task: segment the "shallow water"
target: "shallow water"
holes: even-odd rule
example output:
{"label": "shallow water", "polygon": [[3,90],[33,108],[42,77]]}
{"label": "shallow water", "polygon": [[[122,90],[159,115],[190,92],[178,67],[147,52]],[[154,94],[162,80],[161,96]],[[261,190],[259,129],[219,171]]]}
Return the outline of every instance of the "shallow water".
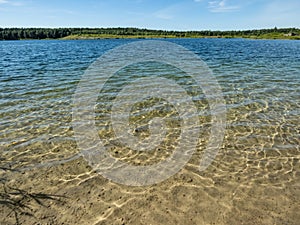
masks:
{"label": "shallow water", "polygon": [[[152,152],[137,152],[123,146],[114,135],[109,121],[112,101],[125,84],[137,74],[144,76],[155,73],[160,76],[171,77],[176,80],[192,95],[199,112],[199,119],[202,128],[197,149],[190,161],[178,174],[159,184],[149,187],[134,188],[116,184],[94,173],[85,160],[80,157],[72,126],[73,95],[84,72],[92,62],[108,50],[135,40],[34,41],[14,41],[0,42],[1,49],[0,62],[0,167],[8,169],[0,172],[8,184],[31,190],[60,193],[71,197],[66,204],[53,203],[49,208],[49,218],[36,209],[37,218],[54,224],[80,222],[84,224],[98,223],[133,224],[213,224],[247,224],[252,219],[253,224],[296,224],[300,219],[298,210],[300,198],[299,187],[300,131],[300,41],[268,40],[221,39],[172,39],[168,41],[181,45],[197,54],[211,69],[222,89],[227,109],[227,126],[223,143],[215,160],[206,171],[198,172],[197,167],[208,138],[211,118],[208,104],[201,90],[188,78],[178,70],[155,63],[133,65],[122,70],[108,82],[106,87],[99,95],[95,109],[96,115],[95,119],[99,134],[112,156],[122,161],[136,165],[150,165],[168,157],[174,149],[179,134],[180,120],[174,108],[162,99],[149,99],[136,104],[132,110],[131,124],[136,137],[144,138],[150,135],[146,125],[150,119],[157,116],[166,118],[168,128],[165,141]],[[55,212],[64,210],[69,215],[64,217],[54,217]],[[25,224],[29,221],[25,216],[20,218]],[[158,208],[149,212],[149,207]],[[87,188],[91,197],[86,196]]]}

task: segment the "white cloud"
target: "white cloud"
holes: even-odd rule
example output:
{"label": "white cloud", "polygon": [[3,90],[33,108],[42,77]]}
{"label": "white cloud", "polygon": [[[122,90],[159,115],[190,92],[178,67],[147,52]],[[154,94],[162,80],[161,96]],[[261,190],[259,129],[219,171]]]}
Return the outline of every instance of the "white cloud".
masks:
{"label": "white cloud", "polygon": [[5,4],[13,6],[22,6],[25,4],[22,2],[17,1],[5,0],[0,0],[0,4]]}
{"label": "white cloud", "polygon": [[208,7],[211,12],[219,13],[222,12],[231,12],[239,10],[240,6],[236,5],[229,5],[226,0],[219,0],[215,1],[212,1],[208,2],[209,6]]}
{"label": "white cloud", "polygon": [[0,0],[0,4],[4,4],[9,2],[6,0]]}

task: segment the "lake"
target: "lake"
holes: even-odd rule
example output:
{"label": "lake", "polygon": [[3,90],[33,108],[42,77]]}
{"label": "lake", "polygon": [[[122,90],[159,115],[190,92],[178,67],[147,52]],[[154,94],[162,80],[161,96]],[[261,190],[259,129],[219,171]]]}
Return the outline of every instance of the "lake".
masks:
{"label": "lake", "polygon": [[[166,137],[160,146],[151,151],[138,152],[123,145],[113,132],[111,121],[112,105],[119,93],[127,98],[133,98],[120,90],[137,77],[161,76],[173,79],[191,95],[199,113],[200,133],[196,149],[187,163],[180,171],[161,182],[148,186],[135,187],[117,183],[98,174],[81,154],[75,138],[72,118],[74,107],[74,95],[81,80],[90,65],[107,51],[119,46],[144,40],[126,39],[109,39],[105,40],[56,40],[0,41],[0,166],[1,182],[8,187],[13,187],[33,193],[43,193],[62,196],[59,200],[52,198],[42,199],[43,205],[31,198],[26,199],[29,209],[1,204],[0,217],[4,224],[14,223],[17,218],[23,225],[35,222],[54,224],[248,224],[297,224],[300,220],[299,208],[300,196],[300,121],[300,41],[286,40],[210,39],[167,39],[167,41],[183,46],[201,58],[211,70],[221,89],[226,106],[226,127],[224,138],[212,163],[206,170],[199,171],[198,167],[210,134],[212,115],[205,94],[190,77],[175,68],[153,62],[136,64],[122,69],[107,81],[97,97],[95,104],[95,127],[110,155],[117,159],[135,166],[152,165],[171,156],[179,139],[182,122],[175,108],[163,99],[149,98],[133,105],[130,121],[135,138],[144,139],[152,135],[147,124],[154,117],[166,118]],[[31,212],[35,217],[19,212]]]}

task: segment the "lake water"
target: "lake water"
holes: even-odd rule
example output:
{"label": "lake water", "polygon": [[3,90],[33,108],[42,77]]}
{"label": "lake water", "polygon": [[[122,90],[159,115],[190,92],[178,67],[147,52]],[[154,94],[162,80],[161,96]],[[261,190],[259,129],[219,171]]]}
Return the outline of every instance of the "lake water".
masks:
{"label": "lake water", "polygon": [[[214,161],[207,170],[201,172],[197,170],[203,149],[207,142],[209,131],[203,128],[196,151],[187,165],[176,175],[161,183],[148,187],[129,187],[109,181],[93,171],[86,161],[80,157],[72,125],[73,96],[80,80],[90,64],[107,51],[115,47],[138,40],[115,39],[117,40],[35,41],[12,41],[0,42],[0,167],[8,169],[0,171],[5,183],[34,192],[56,193],[69,197],[65,203],[46,202],[48,211],[33,203],[32,208],[38,222],[54,224],[68,223],[93,224],[203,224],[294,224],[300,221],[299,207],[300,197],[300,162],[300,42],[287,40],[202,39],[171,39],[167,41],[181,45],[198,55],[211,69],[222,90],[227,110],[226,114],[227,124],[223,143]],[[174,118],[174,108],[157,100],[136,105],[131,121],[134,127],[143,127],[151,117],[170,117],[170,131],[162,147],[151,153],[138,153],[120,145],[114,136],[109,119],[111,103],[122,87],[131,77],[125,75],[137,70],[144,76],[150,73],[156,73],[163,76],[167,69],[154,65],[140,65],[120,71],[119,77],[123,76],[124,80],[113,79],[99,95],[95,109],[95,119],[99,134],[112,156],[133,164],[152,164],[170,155],[178,137],[178,119]],[[207,110],[208,106],[201,90],[190,91],[199,109],[199,120],[203,127],[210,127],[211,116]],[[15,219],[13,214],[5,218],[10,211],[6,206],[0,206],[4,209],[0,214],[3,221],[8,224]],[[21,214],[19,218],[25,224],[29,224],[32,218]],[[194,89],[192,84],[189,88],[189,80],[183,80],[182,84],[186,90]],[[143,138],[149,134],[146,128],[135,136]],[[153,107],[152,113],[142,113],[142,107]],[[174,70],[171,75],[180,82],[180,75]]]}

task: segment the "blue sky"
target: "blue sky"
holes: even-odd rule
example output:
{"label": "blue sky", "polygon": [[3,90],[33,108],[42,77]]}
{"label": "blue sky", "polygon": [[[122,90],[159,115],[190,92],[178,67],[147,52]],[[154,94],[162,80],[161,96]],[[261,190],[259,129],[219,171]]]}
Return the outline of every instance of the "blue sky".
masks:
{"label": "blue sky", "polygon": [[0,0],[0,27],[132,27],[169,30],[232,30],[281,27],[300,27],[300,0]]}

